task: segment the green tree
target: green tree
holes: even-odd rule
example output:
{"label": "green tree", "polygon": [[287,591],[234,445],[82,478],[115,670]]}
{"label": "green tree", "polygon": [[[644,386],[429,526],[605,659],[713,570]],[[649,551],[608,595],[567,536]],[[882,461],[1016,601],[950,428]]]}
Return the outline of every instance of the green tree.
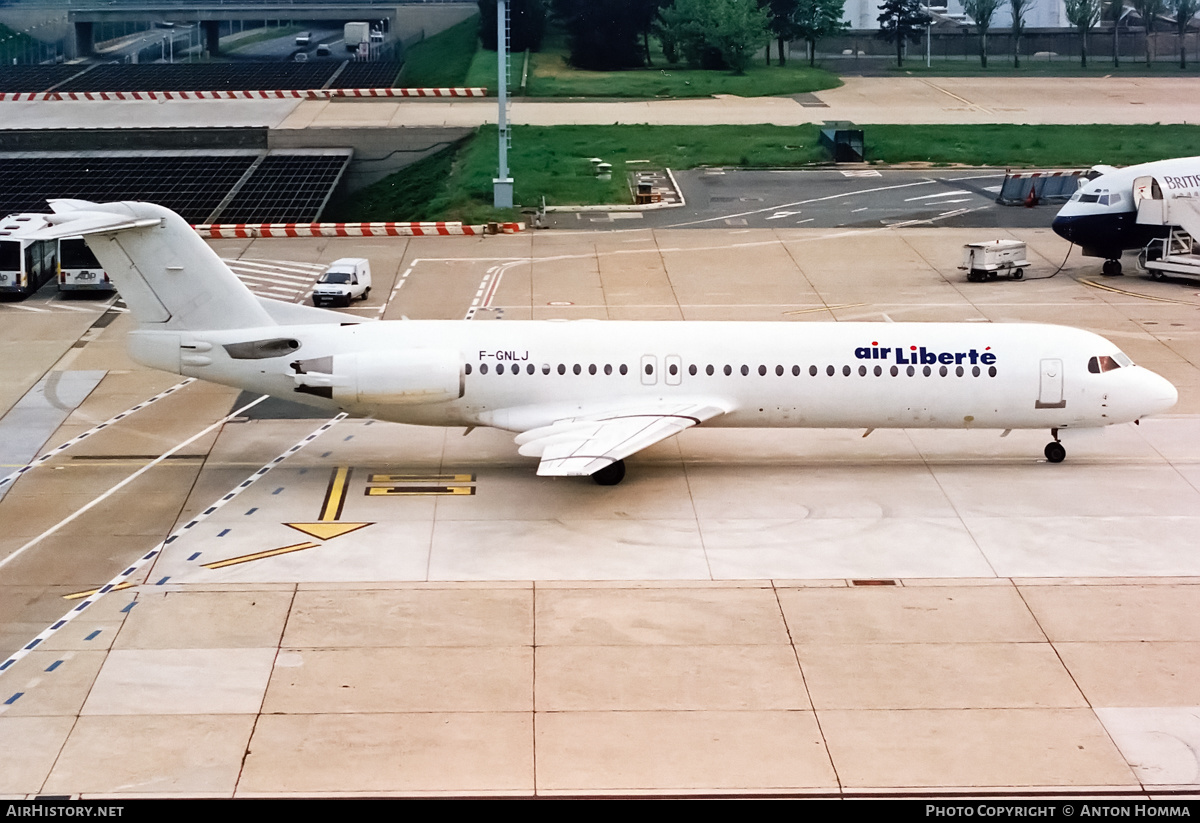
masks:
{"label": "green tree", "polygon": [[880,25],[880,30],[876,37],[896,45],[897,66],[902,66],[903,54],[903,46],[905,42],[918,42],[926,26],[927,16],[918,0],[886,0],[881,5],[882,12],[877,19]]}
{"label": "green tree", "polygon": [[668,29],[682,56],[690,65],[705,68],[727,68],[738,74],[743,74],[753,55],[769,37],[767,10],[759,8],[755,0],[675,0],[673,6],[661,13],[662,27]]}
{"label": "green tree", "polygon": [[[513,52],[522,52],[528,49],[535,52],[540,50],[544,35],[546,18],[546,8],[544,0],[507,0],[510,25],[510,47]],[[495,51],[497,47],[497,0],[478,0],[480,15],[480,41],[483,48],[490,51]]]}
{"label": "green tree", "polygon": [[595,70],[609,70],[643,66],[643,50],[638,41],[639,34],[637,8],[641,0],[552,0],[552,8],[557,18],[563,23],[568,35],[569,61],[576,67]]}
{"label": "green tree", "polygon": [[1180,69],[1186,69],[1186,60],[1185,39],[1188,26],[1192,19],[1200,9],[1200,0],[1170,0],[1171,11],[1175,14],[1176,24],[1179,39]]}
{"label": "green tree", "polygon": [[808,45],[810,66],[815,66],[816,43],[821,39],[845,31],[848,25],[843,19],[845,0],[798,0],[793,19],[797,36],[804,40]]}
{"label": "green tree", "polygon": [[1065,10],[1068,21],[1077,29],[1081,37],[1081,65],[1083,69],[1087,67],[1087,34],[1098,22],[1100,15],[1100,0],[1064,0]]}
{"label": "green tree", "polygon": [[964,0],[963,4],[964,10],[972,19],[980,36],[980,51],[981,67],[987,69],[987,35],[994,16],[1000,4],[1000,0]]}
{"label": "green tree", "polygon": [[1020,42],[1025,29],[1025,19],[1028,12],[1036,0],[1008,0],[1012,19],[1011,30],[1012,34],[1014,67],[1020,68]]}
{"label": "green tree", "polygon": [[[779,66],[786,65],[786,43],[800,37],[794,19],[799,0],[758,0],[760,8],[766,9],[769,15],[769,24],[770,32],[777,40],[778,48]],[[766,61],[770,66],[770,46],[768,42]]]}
{"label": "green tree", "polygon": [[1113,35],[1113,59],[1115,68],[1119,68],[1119,53],[1120,49],[1119,42],[1119,25],[1124,13],[1124,4],[1123,0],[1107,0],[1106,8],[1108,20],[1112,23]]}
{"label": "green tree", "polygon": [[1143,22],[1145,29],[1145,55],[1147,68],[1152,64],[1152,40],[1154,32],[1154,22],[1156,17],[1164,11],[1164,5],[1163,0],[1131,0],[1131,4],[1138,13]]}

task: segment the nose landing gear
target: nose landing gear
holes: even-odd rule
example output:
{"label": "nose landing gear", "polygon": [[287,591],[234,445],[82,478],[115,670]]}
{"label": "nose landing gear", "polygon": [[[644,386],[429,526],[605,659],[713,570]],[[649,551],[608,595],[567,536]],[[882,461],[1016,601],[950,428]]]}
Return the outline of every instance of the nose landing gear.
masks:
{"label": "nose landing gear", "polygon": [[1122,275],[1122,267],[1121,260],[1117,259],[1110,259],[1105,261],[1102,268],[1102,272],[1104,276],[1118,276]]}
{"label": "nose landing gear", "polygon": [[1065,459],[1066,453],[1065,449],[1059,441],[1055,440],[1047,444],[1044,450],[1044,454],[1047,460],[1051,463],[1060,463]]}

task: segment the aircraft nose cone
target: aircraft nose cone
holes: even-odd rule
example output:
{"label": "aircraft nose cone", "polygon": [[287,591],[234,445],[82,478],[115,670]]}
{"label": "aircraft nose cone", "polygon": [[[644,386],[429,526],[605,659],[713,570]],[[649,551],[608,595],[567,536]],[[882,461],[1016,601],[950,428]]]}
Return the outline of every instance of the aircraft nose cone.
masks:
{"label": "aircraft nose cone", "polygon": [[1074,219],[1070,217],[1056,216],[1051,225],[1052,230],[1061,237],[1071,242],[1076,242],[1074,235]]}
{"label": "aircraft nose cone", "polygon": [[1154,373],[1149,374],[1153,379],[1146,394],[1148,401],[1147,405],[1152,408],[1145,414],[1154,414],[1167,411],[1177,403],[1178,393],[1176,387],[1164,378]]}

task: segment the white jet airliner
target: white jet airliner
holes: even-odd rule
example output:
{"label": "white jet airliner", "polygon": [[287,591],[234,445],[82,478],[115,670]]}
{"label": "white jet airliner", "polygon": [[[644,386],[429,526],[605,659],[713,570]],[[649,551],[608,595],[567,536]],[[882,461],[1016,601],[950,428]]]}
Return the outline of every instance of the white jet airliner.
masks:
{"label": "white jet airliner", "polygon": [[1099,165],[1093,169],[1100,174],[1082,186],[1060,210],[1052,223],[1053,230],[1062,237],[1080,246],[1085,256],[1104,258],[1103,274],[1118,275],[1122,273],[1121,258],[1122,251],[1144,248],[1151,240],[1168,236],[1170,226],[1141,224],[1137,222],[1139,202],[1145,199],[1157,200],[1200,197],[1200,156],[1157,161],[1123,168]]}
{"label": "white jet airliner", "polygon": [[618,484],[625,474],[624,458],[692,426],[769,427],[1049,429],[1053,438],[1044,451],[1051,463],[1064,459],[1063,434],[1131,421],[1172,407],[1178,395],[1168,380],[1135,365],[1108,340],[1086,331],[1049,325],[909,323],[505,321],[361,321],[341,313],[255,297],[181,218],[165,208],[145,203],[96,203],[51,200],[54,215],[26,214],[0,220],[0,235],[27,237],[85,236],[139,324],[126,341],[132,358],[147,366],[311,404],[324,410],[411,424],[498,428],[515,432],[520,454],[540,458],[539,475],[589,476],[602,485]]}

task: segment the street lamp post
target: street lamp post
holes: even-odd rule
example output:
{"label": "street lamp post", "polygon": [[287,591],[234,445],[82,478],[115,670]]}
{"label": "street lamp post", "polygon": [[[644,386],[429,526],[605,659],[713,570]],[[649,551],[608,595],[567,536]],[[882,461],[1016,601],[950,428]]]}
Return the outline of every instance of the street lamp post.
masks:
{"label": "street lamp post", "polygon": [[513,208],[513,180],[509,173],[507,156],[508,140],[508,129],[506,109],[507,97],[507,79],[506,0],[497,0],[497,29],[498,103],[499,107],[498,120],[498,158],[498,177],[493,180],[494,188],[494,199],[493,204],[495,208]]}

